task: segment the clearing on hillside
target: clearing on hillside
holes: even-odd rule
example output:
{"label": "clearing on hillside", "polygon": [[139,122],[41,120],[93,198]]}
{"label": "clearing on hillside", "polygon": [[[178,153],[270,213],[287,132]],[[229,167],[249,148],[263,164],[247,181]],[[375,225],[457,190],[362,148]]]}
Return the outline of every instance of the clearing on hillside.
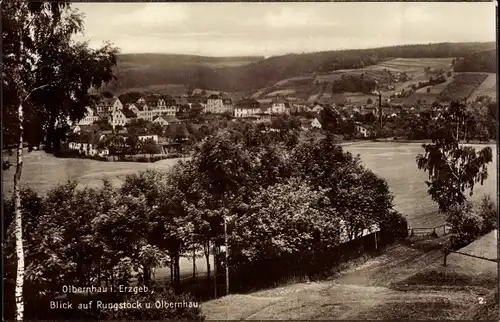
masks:
{"label": "clearing on hillside", "polygon": [[497,75],[494,73],[489,73],[487,78],[481,83],[471,95],[468,100],[476,100],[477,97],[482,96],[489,96],[493,98],[496,98],[497,92]]}
{"label": "clearing on hillside", "polygon": [[[436,101],[443,90],[453,81],[453,77],[449,77],[451,78],[447,78],[446,82],[442,83],[432,86],[428,86],[418,89],[407,98],[405,99],[403,104],[408,106],[418,104],[420,100],[420,102],[431,104]],[[427,90],[429,87],[431,91],[427,92]]]}
{"label": "clearing on hillside", "polygon": [[440,94],[438,99],[443,102],[455,100],[464,100],[469,98],[476,88],[488,78],[488,74],[472,73],[456,73],[454,77],[452,82],[448,84]]}

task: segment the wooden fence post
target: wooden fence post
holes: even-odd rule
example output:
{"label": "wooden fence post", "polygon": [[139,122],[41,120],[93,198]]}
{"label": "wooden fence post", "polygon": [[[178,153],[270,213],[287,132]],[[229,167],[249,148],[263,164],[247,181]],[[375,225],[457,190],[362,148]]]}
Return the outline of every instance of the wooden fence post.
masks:
{"label": "wooden fence post", "polygon": [[447,264],[447,259],[448,251],[446,248],[444,251],[444,266],[448,265]]}

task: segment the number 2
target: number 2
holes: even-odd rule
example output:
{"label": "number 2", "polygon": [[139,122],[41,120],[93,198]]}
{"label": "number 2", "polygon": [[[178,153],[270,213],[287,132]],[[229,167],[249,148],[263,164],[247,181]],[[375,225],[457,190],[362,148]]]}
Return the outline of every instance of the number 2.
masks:
{"label": "number 2", "polygon": [[485,304],[484,298],[483,297],[479,297],[478,300],[479,300],[479,304]]}

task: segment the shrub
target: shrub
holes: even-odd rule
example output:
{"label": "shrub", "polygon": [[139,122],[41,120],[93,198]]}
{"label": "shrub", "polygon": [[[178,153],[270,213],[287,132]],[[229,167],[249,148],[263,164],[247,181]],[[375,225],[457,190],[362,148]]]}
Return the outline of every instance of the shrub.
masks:
{"label": "shrub", "polygon": [[477,206],[477,210],[483,221],[482,229],[481,230],[481,234],[486,234],[495,229],[497,229],[498,225],[498,209],[496,205],[492,199],[490,195],[484,195],[480,202]]}
{"label": "shrub", "polygon": [[462,205],[452,207],[448,212],[448,216],[447,220],[451,227],[451,233],[453,234],[450,239],[450,245],[452,249],[458,249],[467,245],[473,241],[479,236],[480,236],[483,230],[483,223],[484,221],[478,210],[471,202],[467,201]]}
{"label": "shrub", "polygon": [[381,222],[380,226],[382,234],[387,236],[394,240],[403,240],[408,237],[408,226],[406,218],[400,213],[396,211],[390,211],[386,216],[384,220]]}
{"label": "shrub", "polygon": [[[193,321],[203,321],[204,317],[201,313],[201,306],[193,297],[187,294],[176,295],[172,289],[162,289],[158,292],[157,290],[152,292],[132,294],[124,298],[124,302],[133,303],[137,302],[142,303],[142,309],[130,309],[104,310],[100,312],[100,318],[108,320],[158,320]],[[147,308],[145,303],[149,303],[151,307]],[[177,307],[169,307],[169,305],[177,305]],[[156,305],[163,303],[160,307]]]}

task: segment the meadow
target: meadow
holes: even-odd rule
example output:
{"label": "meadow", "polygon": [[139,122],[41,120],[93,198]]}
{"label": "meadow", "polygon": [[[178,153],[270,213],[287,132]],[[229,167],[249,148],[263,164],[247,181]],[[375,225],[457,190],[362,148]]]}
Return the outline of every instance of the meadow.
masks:
{"label": "meadow", "polygon": [[[95,188],[101,186],[103,177],[108,178],[114,187],[120,187],[128,174],[136,173],[148,169],[168,170],[180,159],[169,159],[158,161],[154,163],[124,162],[105,162],[86,159],[57,158],[42,151],[34,151],[29,153],[25,153],[24,163],[21,181],[21,185],[27,187],[31,188],[40,194],[46,194],[48,190],[61,183],[65,183],[69,180],[78,180],[78,187],[84,187]],[[13,178],[15,171],[15,166],[12,166],[9,170],[3,172],[3,192],[8,195],[12,194],[13,188]],[[15,165],[15,156],[12,156],[7,159],[14,165]]]}
{"label": "meadow", "polygon": [[456,73],[454,77],[452,82],[445,87],[443,91],[439,95],[439,100],[443,101],[462,100],[469,98],[478,87],[489,77],[487,74],[475,73]]}
{"label": "meadow", "polygon": [[497,92],[497,75],[494,73],[489,73],[487,78],[481,83],[471,95],[468,100],[475,100],[477,97],[482,96],[489,96],[493,98],[496,98]]}

